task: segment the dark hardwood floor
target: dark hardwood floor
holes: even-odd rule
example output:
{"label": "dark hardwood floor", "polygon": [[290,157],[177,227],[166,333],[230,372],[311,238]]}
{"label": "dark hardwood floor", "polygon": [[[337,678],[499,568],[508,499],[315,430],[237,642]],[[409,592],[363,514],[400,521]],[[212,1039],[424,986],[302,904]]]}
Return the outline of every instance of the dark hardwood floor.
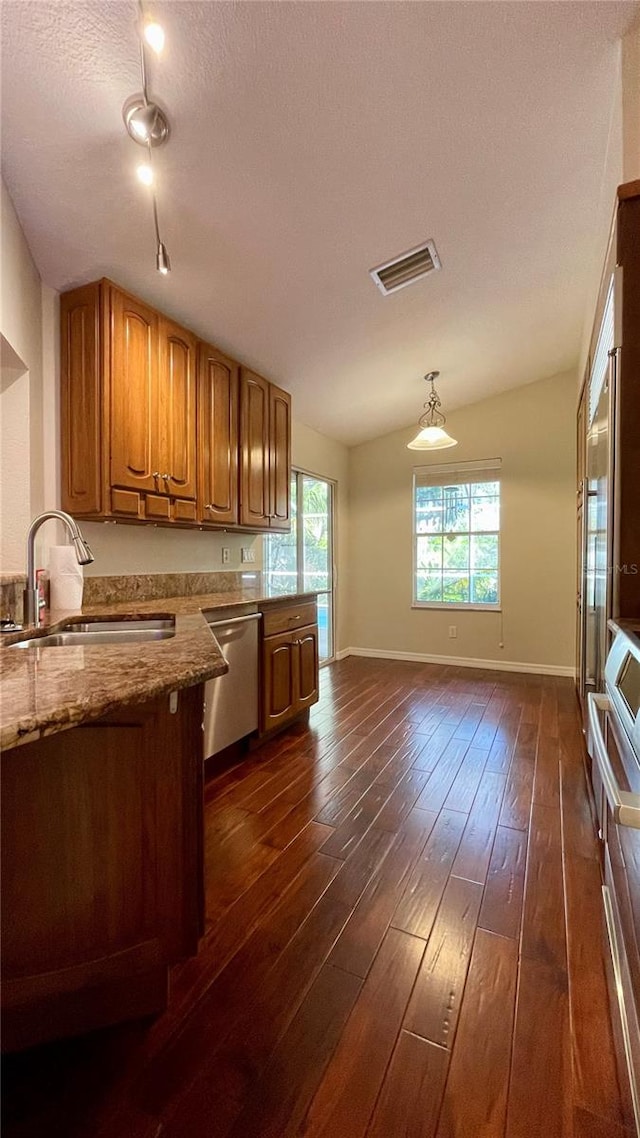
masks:
{"label": "dark hardwood floor", "polygon": [[614,1060],[601,942],[600,873],[572,681],[564,679],[350,658],[322,671],[322,698],[309,719],[206,784],[207,931],[199,954],[173,971],[169,1010],[153,1024],[136,1024],[5,1060],[4,1138],[50,1135],[99,1138],[499,1138],[623,1138],[632,1132],[623,1114]]}

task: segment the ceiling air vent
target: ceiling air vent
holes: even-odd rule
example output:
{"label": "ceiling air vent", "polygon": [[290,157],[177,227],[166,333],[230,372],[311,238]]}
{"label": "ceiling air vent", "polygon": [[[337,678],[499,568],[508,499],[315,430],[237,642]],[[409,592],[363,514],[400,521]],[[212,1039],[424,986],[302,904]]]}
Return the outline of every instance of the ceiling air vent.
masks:
{"label": "ceiling air vent", "polygon": [[428,240],[421,245],[371,270],[370,275],[383,295],[388,295],[417,281],[431,272],[442,268],[433,240]]}

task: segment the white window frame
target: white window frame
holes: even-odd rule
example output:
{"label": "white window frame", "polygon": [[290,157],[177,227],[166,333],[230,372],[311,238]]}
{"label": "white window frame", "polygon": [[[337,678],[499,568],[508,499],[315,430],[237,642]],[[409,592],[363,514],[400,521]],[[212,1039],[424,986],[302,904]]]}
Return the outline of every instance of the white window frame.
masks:
{"label": "white window frame", "polygon": [[[412,556],[412,594],[411,608],[420,610],[433,609],[448,611],[481,611],[502,612],[501,574],[502,503],[501,458],[469,462],[413,467],[411,513],[413,555]],[[418,537],[430,535],[418,534],[416,520],[416,489],[420,486],[436,486],[476,483],[482,481],[498,482],[500,487],[500,519],[498,531],[463,531],[460,536],[469,536],[498,535],[498,562],[497,566],[498,588],[498,601],[485,603],[473,602],[418,601],[417,596],[417,576],[418,572],[417,559]]]}

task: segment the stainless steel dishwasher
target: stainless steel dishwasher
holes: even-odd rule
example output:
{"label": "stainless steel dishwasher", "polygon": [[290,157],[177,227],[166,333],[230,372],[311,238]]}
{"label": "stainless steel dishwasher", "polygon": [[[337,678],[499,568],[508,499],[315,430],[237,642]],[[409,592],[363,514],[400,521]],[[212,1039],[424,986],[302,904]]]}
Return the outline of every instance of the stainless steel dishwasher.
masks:
{"label": "stainless steel dishwasher", "polygon": [[258,726],[258,623],[261,618],[260,613],[232,617],[215,621],[213,613],[206,619],[218,642],[229,669],[227,673],[207,681],[205,689],[204,744],[204,759],[208,758],[256,730]]}

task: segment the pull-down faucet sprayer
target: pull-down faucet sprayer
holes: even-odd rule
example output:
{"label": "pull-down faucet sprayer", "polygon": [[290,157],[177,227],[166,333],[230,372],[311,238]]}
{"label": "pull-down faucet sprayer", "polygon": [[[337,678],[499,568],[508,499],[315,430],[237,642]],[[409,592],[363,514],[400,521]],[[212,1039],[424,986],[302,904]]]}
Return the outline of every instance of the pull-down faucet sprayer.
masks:
{"label": "pull-down faucet sprayer", "polygon": [[80,565],[86,565],[93,562],[94,557],[77,524],[71,516],[63,511],[51,510],[38,515],[30,525],[27,538],[27,581],[23,596],[23,623],[25,627],[39,624],[38,598],[35,575],[35,537],[42,524],[49,519],[55,519],[64,523],[71,537],[75,549],[77,560]]}

